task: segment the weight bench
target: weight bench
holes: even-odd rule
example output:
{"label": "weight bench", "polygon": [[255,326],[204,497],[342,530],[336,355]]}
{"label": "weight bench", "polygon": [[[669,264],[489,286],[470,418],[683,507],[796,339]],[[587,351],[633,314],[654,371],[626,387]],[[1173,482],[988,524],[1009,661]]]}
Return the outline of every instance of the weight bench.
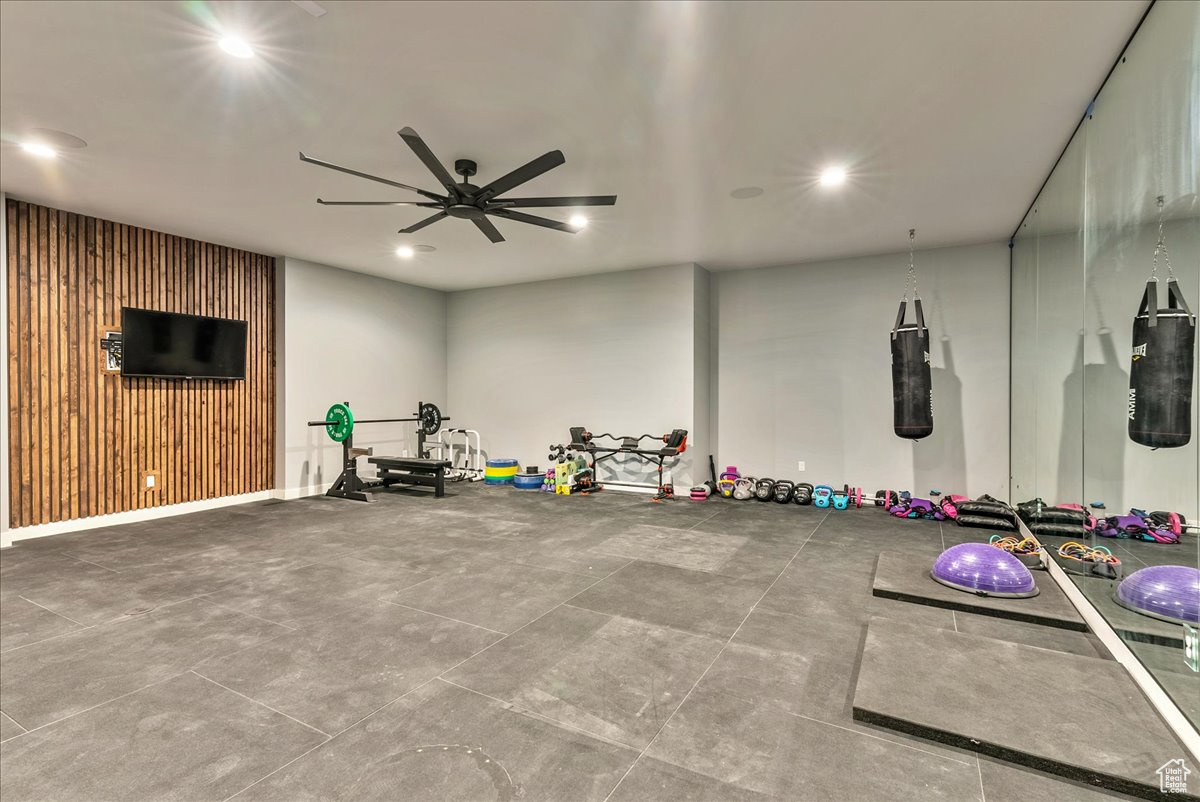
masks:
{"label": "weight bench", "polygon": [[424,458],[390,457],[370,457],[368,462],[377,466],[379,485],[386,487],[396,484],[409,484],[435,487],[435,497],[443,497],[445,493],[445,471],[451,467],[452,461]]}

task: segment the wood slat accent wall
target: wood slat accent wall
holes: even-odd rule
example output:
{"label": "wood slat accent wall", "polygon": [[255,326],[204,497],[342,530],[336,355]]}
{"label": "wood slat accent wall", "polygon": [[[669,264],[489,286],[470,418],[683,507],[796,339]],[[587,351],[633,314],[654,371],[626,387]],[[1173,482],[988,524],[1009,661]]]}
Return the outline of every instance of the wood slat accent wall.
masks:
{"label": "wood slat accent wall", "polygon": [[[271,489],[274,477],[274,258],[9,199],[6,204],[8,276],[8,346],[11,526],[17,527]],[[127,378],[105,371],[105,354],[98,345],[105,330],[119,330],[122,306],[248,320],[247,380],[233,381]],[[156,489],[145,490],[144,474],[156,473]]]}

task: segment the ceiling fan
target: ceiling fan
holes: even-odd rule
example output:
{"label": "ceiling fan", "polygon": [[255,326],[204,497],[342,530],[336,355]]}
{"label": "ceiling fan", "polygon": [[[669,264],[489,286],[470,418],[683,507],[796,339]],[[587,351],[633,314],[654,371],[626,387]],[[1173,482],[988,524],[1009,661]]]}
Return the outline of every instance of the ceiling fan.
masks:
{"label": "ceiling fan", "polygon": [[412,233],[448,217],[471,220],[493,244],[505,239],[487,215],[571,233],[577,233],[581,227],[513,210],[517,208],[597,206],[616,204],[616,195],[514,198],[496,198],[501,195],[564,163],[565,158],[560,150],[553,150],[482,187],[471,184],[468,179],[477,173],[477,163],[469,159],[456,159],[454,168],[464,179],[457,183],[414,129],[406,127],[397,132],[445,189],[445,194],[439,194],[309,157],[300,151],[299,157],[302,161],[420,194],[428,201],[329,201],[318,198],[316,203],[329,206],[413,206],[439,210],[434,214],[398,232]]}

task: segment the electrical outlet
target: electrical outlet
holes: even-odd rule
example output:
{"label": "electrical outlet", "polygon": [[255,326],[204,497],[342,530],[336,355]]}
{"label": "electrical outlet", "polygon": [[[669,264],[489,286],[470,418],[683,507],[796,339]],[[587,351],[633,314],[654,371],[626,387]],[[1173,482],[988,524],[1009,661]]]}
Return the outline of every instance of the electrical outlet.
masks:
{"label": "electrical outlet", "polygon": [[806,470],[806,466],[805,461],[798,461],[798,471],[802,472]]}
{"label": "electrical outlet", "polygon": [[148,474],[146,477],[146,486],[148,489],[155,487],[155,478],[153,474]]}
{"label": "electrical outlet", "polygon": [[148,493],[155,492],[159,489],[159,483],[160,475],[158,471],[147,471],[142,473],[143,485],[143,490]]}

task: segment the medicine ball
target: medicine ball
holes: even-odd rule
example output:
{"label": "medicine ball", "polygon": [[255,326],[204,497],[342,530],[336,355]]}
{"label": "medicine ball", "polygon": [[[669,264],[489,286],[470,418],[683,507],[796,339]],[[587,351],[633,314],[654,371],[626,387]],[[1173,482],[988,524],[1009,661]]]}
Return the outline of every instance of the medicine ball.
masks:
{"label": "medicine ball", "polygon": [[755,497],[760,501],[767,501],[774,496],[775,480],[768,478],[759,479],[755,487]]}
{"label": "medicine ball", "polygon": [[774,500],[778,503],[784,504],[788,503],[792,500],[795,486],[794,483],[788,480],[781,480],[775,485],[774,494]]}
{"label": "medicine ball", "polygon": [[812,503],[814,486],[808,483],[800,483],[795,486],[793,501],[799,505],[809,505]]}

